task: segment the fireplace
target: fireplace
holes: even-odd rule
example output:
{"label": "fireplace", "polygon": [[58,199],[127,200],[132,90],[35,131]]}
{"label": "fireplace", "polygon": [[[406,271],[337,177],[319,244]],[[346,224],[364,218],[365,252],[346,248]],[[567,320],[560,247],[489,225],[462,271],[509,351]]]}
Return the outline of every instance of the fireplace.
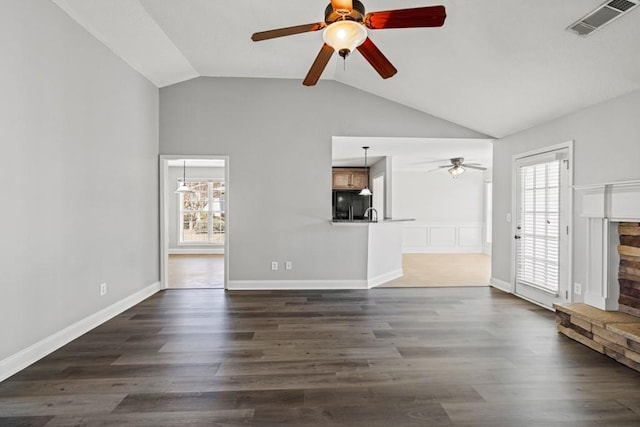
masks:
{"label": "fireplace", "polygon": [[635,370],[640,371],[640,181],[574,187],[582,194],[582,205],[581,216],[587,219],[585,234],[587,251],[586,268],[586,286],[583,303],[556,305],[556,318],[559,332],[597,351],[606,355]]}
{"label": "fireplace", "polygon": [[[621,263],[619,248],[635,247],[633,245],[621,244],[618,232],[619,228],[624,231],[623,237],[635,232],[629,228],[640,223],[640,181],[623,182],[583,186],[576,186],[576,191],[582,195],[582,209],[579,216],[587,219],[586,236],[587,257],[586,262],[586,285],[584,295],[584,302],[589,305],[607,311],[619,311],[620,290],[618,279]],[[636,257],[640,257],[640,250],[636,251],[623,249],[623,258],[635,257],[630,253],[637,253]],[[630,236],[634,238],[624,237],[625,242],[638,242],[638,236]],[[640,315],[640,307],[636,307],[637,311],[631,314]]]}

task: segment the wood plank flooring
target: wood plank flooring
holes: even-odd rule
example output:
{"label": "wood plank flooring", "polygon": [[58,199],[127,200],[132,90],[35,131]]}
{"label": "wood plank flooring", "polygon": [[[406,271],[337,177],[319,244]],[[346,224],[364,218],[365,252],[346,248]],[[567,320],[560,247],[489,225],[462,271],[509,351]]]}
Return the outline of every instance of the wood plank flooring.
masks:
{"label": "wood plank flooring", "polygon": [[87,425],[140,426],[410,426],[640,426],[640,374],[557,333],[553,313],[491,288],[409,288],[360,291],[287,291],[225,292],[221,290],[171,290],[158,293],[0,384],[0,426],[66,426]]}

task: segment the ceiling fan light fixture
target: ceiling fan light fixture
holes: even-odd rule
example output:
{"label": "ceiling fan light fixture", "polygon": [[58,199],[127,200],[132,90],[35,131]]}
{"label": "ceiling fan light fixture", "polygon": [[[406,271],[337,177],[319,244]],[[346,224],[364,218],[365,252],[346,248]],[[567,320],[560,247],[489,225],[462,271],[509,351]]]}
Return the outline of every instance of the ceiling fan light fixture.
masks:
{"label": "ceiling fan light fixture", "polygon": [[323,36],[324,42],[338,52],[340,56],[345,57],[364,42],[368,36],[366,29],[363,25],[357,22],[349,20],[340,20],[331,24],[324,29]]}
{"label": "ceiling fan light fixture", "polygon": [[332,9],[338,13],[343,14],[349,14],[353,8],[353,4],[352,0],[333,0],[331,3]]}
{"label": "ceiling fan light fixture", "polygon": [[449,174],[451,174],[454,178],[464,173],[466,171],[465,170],[462,166],[456,165],[455,165],[448,169]]}

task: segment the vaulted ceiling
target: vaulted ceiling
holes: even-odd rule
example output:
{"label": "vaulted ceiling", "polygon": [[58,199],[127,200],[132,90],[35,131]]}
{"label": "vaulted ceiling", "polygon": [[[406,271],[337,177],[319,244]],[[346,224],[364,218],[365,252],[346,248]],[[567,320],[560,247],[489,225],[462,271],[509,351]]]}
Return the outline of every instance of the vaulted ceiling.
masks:
{"label": "vaulted ceiling", "polygon": [[[345,63],[335,55],[321,78],[335,80],[495,137],[501,137],[640,88],[640,7],[586,38],[567,32],[565,28],[600,4],[601,0],[448,0],[433,3],[423,0],[363,0],[367,11],[396,9],[441,4],[446,7],[448,16],[443,28],[394,29],[369,31],[369,36],[399,70],[396,76],[384,81],[357,52],[349,56]],[[323,43],[321,31],[254,43],[249,39],[253,32],[321,21],[328,0],[244,0],[52,0],[80,24],[159,88],[199,76],[224,76],[303,79]],[[309,87],[310,98],[320,87]]]}

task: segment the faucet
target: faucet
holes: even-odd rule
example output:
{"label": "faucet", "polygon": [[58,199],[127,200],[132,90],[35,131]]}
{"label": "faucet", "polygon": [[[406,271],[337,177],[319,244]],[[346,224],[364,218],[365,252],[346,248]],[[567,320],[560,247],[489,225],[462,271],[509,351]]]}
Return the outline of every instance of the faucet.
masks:
{"label": "faucet", "polygon": [[[372,207],[370,207],[365,210],[364,215],[365,218],[369,217],[369,222],[377,222],[378,220],[377,216],[378,214],[376,209]],[[374,215],[369,215],[370,212],[374,213],[372,214]]]}

